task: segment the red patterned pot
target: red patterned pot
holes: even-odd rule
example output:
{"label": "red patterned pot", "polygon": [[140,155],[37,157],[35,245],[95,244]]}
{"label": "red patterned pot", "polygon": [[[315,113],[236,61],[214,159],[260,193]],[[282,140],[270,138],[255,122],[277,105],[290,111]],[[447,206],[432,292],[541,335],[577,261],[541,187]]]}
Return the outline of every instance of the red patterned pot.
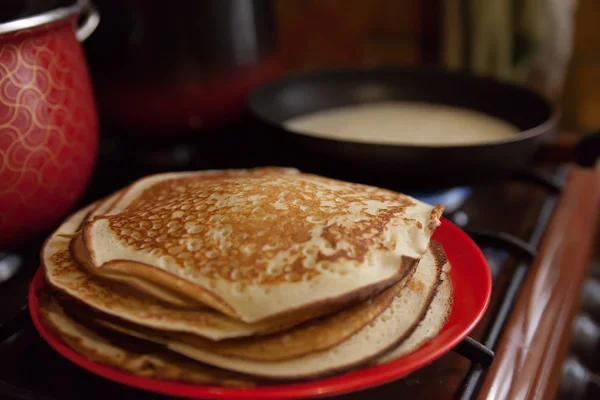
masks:
{"label": "red patterned pot", "polygon": [[[92,33],[99,21],[98,14],[88,1],[78,1],[73,5],[0,25],[0,248],[14,245],[49,228],[71,208],[83,192],[90,178],[96,158],[98,138],[98,124],[91,84],[80,42]],[[84,20],[79,28],[75,25],[80,16]]]}

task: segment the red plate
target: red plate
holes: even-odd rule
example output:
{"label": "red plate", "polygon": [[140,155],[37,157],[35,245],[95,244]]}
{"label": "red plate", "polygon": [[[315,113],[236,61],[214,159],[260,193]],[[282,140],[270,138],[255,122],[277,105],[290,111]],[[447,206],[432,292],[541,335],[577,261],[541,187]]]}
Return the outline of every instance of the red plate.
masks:
{"label": "red plate", "polygon": [[414,352],[402,358],[384,365],[368,367],[360,370],[329,378],[300,383],[244,389],[225,388],[151,379],[137,376],[106,365],[90,361],[73,350],[41,322],[38,312],[38,302],[37,291],[45,285],[43,270],[39,269],[31,284],[29,294],[29,307],[34,324],[42,337],[59,353],[76,364],[102,377],[134,387],[160,393],[191,398],[228,399],[279,399],[308,398],[339,394],[375,386],[398,379],[435,360],[452,349],[471,332],[483,315],[490,299],[491,291],[491,275],[484,256],[472,240],[454,224],[442,217],[442,224],[436,231],[433,238],[442,244],[452,266],[450,274],[454,289],[454,299],[452,312],[447,323],[438,336]]}

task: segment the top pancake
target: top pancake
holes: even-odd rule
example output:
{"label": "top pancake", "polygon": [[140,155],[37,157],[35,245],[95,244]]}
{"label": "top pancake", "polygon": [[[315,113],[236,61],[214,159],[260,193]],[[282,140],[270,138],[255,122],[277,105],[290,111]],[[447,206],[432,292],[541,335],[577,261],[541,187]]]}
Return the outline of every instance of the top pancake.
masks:
{"label": "top pancake", "polygon": [[42,248],[41,261],[44,267],[46,279],[53,289],[62,294],[61,298],[67,297],[87,306],[83,312],[87,315],[104,315],[137,324],[144,327],[167,331],[184,332],[214,340],[270,333],[286,329],[309,318],[311,316],[301,316],[297,319],[270,321],[254,324],[247,324],[229,317],[210,308],[192,309],[184,309],[176,307],[169,307],[146,296],[140,296],[125,286],[114,285],[89,275],[73,259],[69,251],[69,245],[72,237],[84,219],[95,206],[90,206],[69,216],[63,223],[48,239]]}
{"label": "top pancake", "polygon": [[82,230],[83,245],[78,256],[90,272],[114,280],[137,279],[137,288],[152,293],[163,290],[183,295],[246,322],[254,322],[289,312],[343,303],[368,296],[399,281],[426,251],[432,233],[439,223],[442,206],[433,207],[402,194],[363,185],[348,183],[302,173],[296,170],[279,168],[261,168],[250,170],[209,171],[161,174],[144,178],[129,186],[108,209],[85,224]]}
{"label": "top pancake", "polygon": [[[194,309],[196,310],[200,308],[205,307],[197,302],[175,292],[149,286],[145,286],[143,291],[160,301],[166,304],[178,307]],[[92,221],[98,216],[103,215],[111,209],[119,198],[124,192],[120,190],[94,204],[93,208],[85,217],[84,222],[88,222]],[[83,245],[81,238],[81,234],[75,234],[73,243],[70,246],[71,252],[76,258],[79,247]],[[132,280],[126,276],[121,276],[120,282],[127,285],[132,289],[139,287],[138,280]],[[80,260],[83,267],[87,265],[85,255]],[[95,268],[92,268],[90,272],[94,272]],[[82,226],[78,226],[78,230]]]}

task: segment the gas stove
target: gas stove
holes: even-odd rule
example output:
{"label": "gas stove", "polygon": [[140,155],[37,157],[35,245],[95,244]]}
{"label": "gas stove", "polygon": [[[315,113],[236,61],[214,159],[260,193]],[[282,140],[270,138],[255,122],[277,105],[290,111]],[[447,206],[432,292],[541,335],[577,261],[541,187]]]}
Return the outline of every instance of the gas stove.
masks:
{"label": "gas stove", "polygon": [[[571,335],[571,321],[578,308],[580,288],[591,249],[598,208],[598,186],[595,174],[577,167],[562,167],[535,171],[526,171],[508,180],[481,186],[456,188],[442,191],[411,194],[427,202],[447,204],[445,216],[461,226],[482,248],[489,264],[494,281],[491,304],[484,318],[467,340],[435,362],[403,379],[372,389],[340,397],[350,399],[396,399],[399,394],[408,398],[480,398],[484,399],[522,398],[559,393],[586,395],[595,389],[594,376],[583,361],[567,357]],[[26,311],[26,296],[28,284],[38,266],[38,257],[41,240],[34,240],[27,245],[0,255],[0,389],[0,399],[92,399],[117,398],[162,399],[166,397],[136,390],[96,377],[65,360],[44,343],[34,329]],[[108,138],[104,143],[105,153],[82,204],[98,199],[136,177],[163,169],[190,169],[189,161],[198,158],[198,147],[188,145],[148,148],[137,154],[138,169],[123,171],[123,162],[115,161],[114,157],[128,157],[131,149]],[[239,159],[233,165],[218,157],[205,157],[192,168],[251,167]],[[402,189],[390,183],[389,189]]]}

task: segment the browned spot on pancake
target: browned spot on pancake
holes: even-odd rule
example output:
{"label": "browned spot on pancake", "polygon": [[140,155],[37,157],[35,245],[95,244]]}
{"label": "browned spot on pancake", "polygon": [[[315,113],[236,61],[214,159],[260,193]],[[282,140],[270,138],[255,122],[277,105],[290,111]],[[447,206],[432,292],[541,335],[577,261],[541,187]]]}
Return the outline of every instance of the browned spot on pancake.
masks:
{"label": "browned spot on pancake", "polygon": [[412,290],[417,291],[421,291],[425,289],[425,285],[421,281],[412,279],[407,286]]}
{"label": "browned spot on pancake", "polygon": [[60,275],[66,272],[70,269],[73,262],[69,250],[59,250],[54,253],[50,258],[51,263],[55,265],[54,272],[55,275]]}
{"label": "browned spot on pancake", "polygon": [[[392,221],[402,218],[408,207],[414,204],[411,198],[391,191],[304,174],[291,173],[275,168],[263,168],[247,171],[224,171],[220,173],[194,176],[159,182],[144,191],[118,215],[108,216],[109,226],[121,241],[136,249],[174,260],[186,273],[248,284],[272,284],[310,279],[320,273],[316,266],[324,262],[344,259],[362,262],[369,251],[382,243],[385,230]],[[319,247],[306,243],[319,234],[314,228],[323,228],[320,236],[327,241],[334,252],[323,253]],[[275,268],[269,268],[268,261],[280,255],[283,261]],[[373,202],[386,205],[368,210]],[[391,242],[382,245],[390,249]]]}
{"label": "browned spot on pancake", "polygon": [[447,256],[443,248],[440,243],[432,240],[429,247],[433,254],[435,260],[438,267],[441,267],[448,262]]}
{"label": "browned spot on pancake", "polygon": [[292,240],[297,243],[303,243],[309,241],[311,238],[311,234],[309,229],[305,228],[293,233],[292,234]]}
{"label": "browned spot on pancake", "polygon": [[434,208],[431,214],[430,215],[428,228],[432,231],[436,229],[440,224],[440,219],[443,213],[444,208],[443,205],[442,205],[437,204]]}

